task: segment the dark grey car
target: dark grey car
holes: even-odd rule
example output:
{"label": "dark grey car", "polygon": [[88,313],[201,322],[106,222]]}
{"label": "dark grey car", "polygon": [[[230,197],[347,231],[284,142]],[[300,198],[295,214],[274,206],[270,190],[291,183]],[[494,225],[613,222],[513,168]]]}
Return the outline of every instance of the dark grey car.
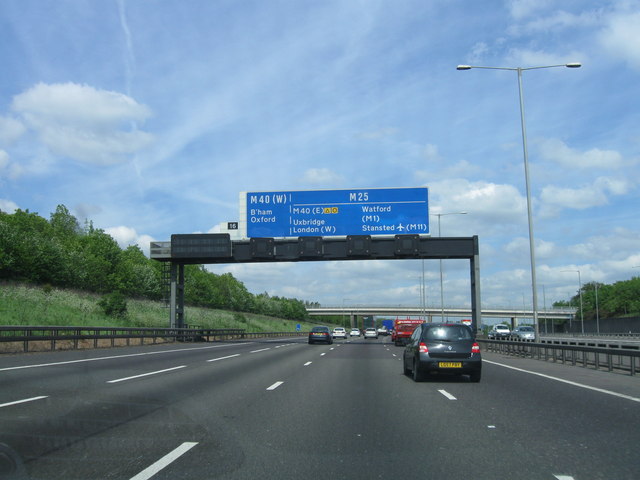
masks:
{"label": "dark grey car", "polygon": [[415,381],[419,381],[426,375],[440,373],[464,374],[469,375],[472,382],[479,382],[481,378],[482,360],[479,346],[470,327],[462,324],[430,323],[423,323],[416,328],[404,350],[403,359],[404,373],[412,376]]}

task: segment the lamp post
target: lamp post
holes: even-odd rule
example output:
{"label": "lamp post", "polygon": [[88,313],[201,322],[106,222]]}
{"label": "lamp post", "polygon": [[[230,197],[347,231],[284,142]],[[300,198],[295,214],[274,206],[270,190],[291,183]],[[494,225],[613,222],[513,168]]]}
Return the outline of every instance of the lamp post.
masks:
{"label": "lamp post", "polygon": [[532,290],[533,318],[536,336],[537,339],[539,335],[537,300],[534,236],[533,232],[532,209],[529,175],[527,138],[526,133],[524,102],[522,83],[522,72],[528,70],[562,67],[573,68],[580,68],[582,63],[574,62],[557,65],[538,66],[530,67],[498,67],[482,66],[458,65],[456,70],[469,70],[473,68],[516,71],[518,79],[519,97],[524,160],[525,182],[527,201],[527,212],[529,235]]}
{"label": "lamp post", "polygon": [[[442,260],[440,257],[439,261],[440,277],[440,285],[441,307],[441,312],[442,322],[446,321],[445,320],[444,315],[444,304],[443,281],[443,269]],[[441,217],[448,215],[465,215],[468,213],[465,211],[461,212],[452,212],[444,213],[430,214],[438,217],[438,237],[441,237]]]}
{"label": "lamp post", "polygon": [[581,323],[581,331],[584,336],[584,328],[583,307],[582,290],[580,270],[563,270],[560,272],[574,272],[578,274],[579,286],[579,299],[580,303]]}

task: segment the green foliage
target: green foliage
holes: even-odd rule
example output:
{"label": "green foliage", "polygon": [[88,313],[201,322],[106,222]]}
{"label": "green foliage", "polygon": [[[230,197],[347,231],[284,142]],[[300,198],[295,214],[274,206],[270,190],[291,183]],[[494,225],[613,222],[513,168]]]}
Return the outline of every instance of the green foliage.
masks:
{"label": "green foliage", "polygon": [[[597,314],[601,318],[606,318],[630,316],[636,316],[640,315],[640,277],[634,277],[629,280],[616,282],[611,285],[604,284],[596,282],[592,282],[582,285],[582,301],[583,315],[585,320],[595,319]],[[578,308],[576,316],[580,317],[580,291],[568,301],[555,302],[553,306],[572,306]]]}
{"label": "green foliage", "polygon": [[[59,205],[48,221],[35,213],[19,210],[11,215],[0,211],[0,280],[10,280],[62,288],[72,288],[99,294],[119,292],[126,297],[155,300],[161,299],[166,289],[162,279],[162,263],[148,259],[137,245],[121,249],[113,238],[100,229],[96,229],[89,220],[82,228],[76,219],[64,205]],[[186,265],[185,270],[185,302],[190,305],[244,312],[260,313],[295,320],[308,318],[304,302],[294,299],[270,297],[267,293],[255,296],[248,291],[244,284],[236,279],[229,273],[218,275],[208,271],[201,265]],[[111,302],[103,299],[107,308],[112,311]]]}
{"label": "green foliage", "polygon": [[123,318],[127,316],[127,302],[125,296],[118,292],[112,292],[102,297],[98,302],[99,305],[107,316],[114,317]]}

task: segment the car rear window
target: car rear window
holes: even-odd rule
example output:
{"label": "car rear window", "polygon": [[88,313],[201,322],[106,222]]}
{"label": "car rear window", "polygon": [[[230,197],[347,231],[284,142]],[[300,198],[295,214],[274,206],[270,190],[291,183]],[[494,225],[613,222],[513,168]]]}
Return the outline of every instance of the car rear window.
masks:
{"label": "car rear window", "polygon": [[474,339],[469,328],[461,325],[452,325],[450,326],[436,326],[427,329],[423,336],[424,339],[429,340],[444,340],[448,341],[467,340]]}
{"label": "car rear window", "polygon": [[327,327],[313,327],[311,331],[314,332],[327,332],[329,331]]}

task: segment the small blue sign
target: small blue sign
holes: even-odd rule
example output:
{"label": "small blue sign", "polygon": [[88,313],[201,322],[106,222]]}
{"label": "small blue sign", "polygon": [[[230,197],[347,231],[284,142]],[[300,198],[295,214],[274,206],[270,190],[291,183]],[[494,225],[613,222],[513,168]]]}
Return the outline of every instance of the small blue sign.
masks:
{"label": "small blue sign", "polygon": [[299,332],[301,331],[301,324],[297,324],[296,327],[296,331]]}
{"label": "small blue sign", "polygon": [[247,237],[282,237],[372,235],[429,234],[428,187],[415,188],[329,190],[280,192],[248,192],[246,195]]}

